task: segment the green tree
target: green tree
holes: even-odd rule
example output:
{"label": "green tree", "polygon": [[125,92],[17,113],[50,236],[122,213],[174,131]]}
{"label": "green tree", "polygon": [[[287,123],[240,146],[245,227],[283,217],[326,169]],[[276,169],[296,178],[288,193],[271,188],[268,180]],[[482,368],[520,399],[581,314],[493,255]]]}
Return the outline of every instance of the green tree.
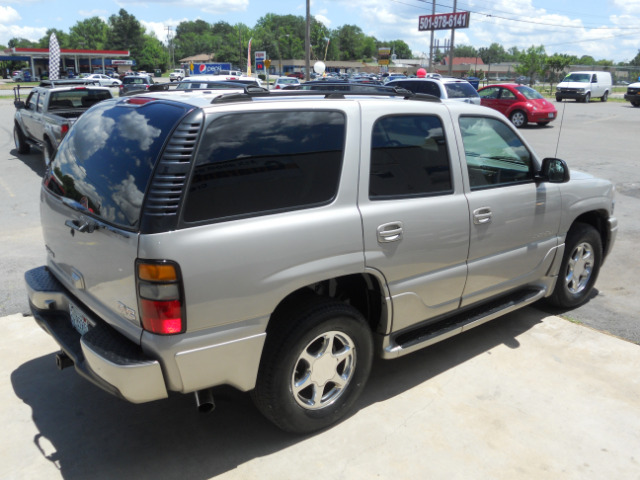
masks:
{"label": "green tree", "polygon": [[492,43],[489,48],[480,48],[478,51],[478,55],[487,66],[488,64],[488,69],[487,75],[488,77],[491,69],[491,64],[496,63],[503,61],[506,56],[506,53],[504,49],[500,44],[496,43]]}
{"label": "green tree", "polygon": [[549,78],[550,86],[553,82],[557,83],[563,78],[565,69],[566,69],[571,65],[572,61],[572,57],[568,55],[564,54],[558,54],[556,53],[551,56],[547,58],[547,67],[551,74]]}
{"label": "green tree", "polygon": [[38,48],[48,48],[51,34],[55,33],[58,42],[61,49],[66,49],[71,48],[68,34],[58,29],[50,28],[42,38],[38,42]]}
{"label": "green tree", "polygon": [[144,46],[144,37],[145,33],[144,29],[138,20],[124,9],[120,9],[117,15],[110,15],[108,22],[109,29],[107,35],[107,42],[111,49],[118,50],[129,50],[131,57],[137,59],[140,55]]}
{"label": "green tree", "polygon": [[592,56],[588,55],[583,55],[583,56],[579,58],[578,62],[580,65],[589,66],[595,65],[596,63],[595,59]]}
{"label": "green tree", "polygon": [[478,50],[472,46],[464,45],[460,45],[455,47],[454,48],[454,56],[457,57],[474,57],[478,56]]}
{"label": "green tree", "polygon": [[106,49],[107,45],[107,34],[110,27],[100,18],[96,16],[78,22],[70,28],[69,41],[70,48],[97,50]]}
{"label": "green tree", "polygon": [[524,75],[530,78],[530,86],[535,82],[536,77],[544,75],[546,68],[546,64],[547,56],[543,45],[537,47],[533,46],[529,47],[525,52],[521,54],[519,59],[520,63],[515,69],[517,73]]}
{"label": "green tree", "polygon": [[144,38],[143,47],[137,59],[138,67],[143,70],[152,71],[158,68],[166,72],[170,62],[168,52],[162,43],[153,35],[145,34]]}
{"label": "green tree", "polygon": [[9,48],[38,48],[39,46],[37,42],[33,42],[27,39],[14,37],[9,40],[8,45]]}

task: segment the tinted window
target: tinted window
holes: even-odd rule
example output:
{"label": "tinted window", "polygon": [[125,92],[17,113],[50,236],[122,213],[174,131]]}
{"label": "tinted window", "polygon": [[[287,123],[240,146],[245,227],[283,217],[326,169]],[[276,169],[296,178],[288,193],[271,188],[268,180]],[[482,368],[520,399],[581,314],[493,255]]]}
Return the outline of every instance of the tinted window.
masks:
{"label": "tinted window", "polygon": [[71,206],[92,214],[107,222],[131,229],[138,225],[144,195],[153,169],[161,148],[173,126],[187,112],[182,108],[154,102],[141,106],[115,106],[113,102],[103,102],[80,117],[63,140],[50,170],[45,178],[45,184],[49,190],[66,198]]}
{"label": "tinted window", "polygon": [[384,117],[377,121],[372,132],[369,198],[375,200],[414,196],[421,196],[452,193],[451,173],[445,136],[440,119],[434,116],[414,116],[396,116]]}
{"label": "tinted window", "polygon": [[531,154],[511,128],[501,121],[493,118],[477,117],[461,117],[459,122],[463,140],[471,190],[501,186],[533,181],[532,159]]}
{"label": "tinted window", "polygon": [[255,112],[225,115],[215,119],[207,126],[200,146],[185,208],[184,218],[186,222],[211,221],[310,207],[330,202],[337,193],[343,156],[345,133],[345,120],[343,114],[329,111],[297,111],[293,112]]}
{"label": "tinted window", "polygon": [[395,81],[389,85],[395,87],[401,87],[406,89],[414,93],[418,93],[427,94],[435,96],[439,98],[441,97],[441,92],[439,86],[436,82],[427,80],[423,80],[415,81],[406,80],[404,81]]}
{"label": "tinted window", "polygon": [[448,98],[461,98],[478,97],[478,93],[475,89],[470,83],[466,82],[456,82],[452,83],[444,83]]}

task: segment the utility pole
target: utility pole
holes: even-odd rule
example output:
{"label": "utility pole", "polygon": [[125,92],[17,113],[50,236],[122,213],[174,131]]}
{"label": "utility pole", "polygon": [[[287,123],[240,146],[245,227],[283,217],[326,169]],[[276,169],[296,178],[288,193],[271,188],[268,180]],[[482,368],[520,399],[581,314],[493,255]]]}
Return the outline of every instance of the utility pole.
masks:
{"label": "utility pole", "polygon": [[[434,41],[434,34],[435,32],[432,28],[431,32],[429,60],[428,63],[428,69],[429,73],[433,73],[434,71],[432,68],[433,63],[433,59],[434,51],[433,53]],[[435,0],[433,0],[432,11],[432,15],[435,15]]]}
{"label": "utility pole", "polygon": [[305,80],[309,82],[310,76],[310,0],[306,0],[306,21],[305,44]]}
{"label": "utility pole", "polygon": [[[453,61],[454,53],[454,44],[455,32],[455,28],[452,28],[451,33],[451,39],[449,52],[449,56],[448,75],[452,76]],[[457,0],[454,0],[453,9],[453,13],[455,14],[457,10]]]}
{"label": "utility pole", "polygon": [[172,39],[173,41],[172,33],[172,29],[171,25],[166,27],[167,31],[167,44],[169,52],[169,59],[171,63],[171,67],[174,68],[175,66],[175,62],[173,44]]}

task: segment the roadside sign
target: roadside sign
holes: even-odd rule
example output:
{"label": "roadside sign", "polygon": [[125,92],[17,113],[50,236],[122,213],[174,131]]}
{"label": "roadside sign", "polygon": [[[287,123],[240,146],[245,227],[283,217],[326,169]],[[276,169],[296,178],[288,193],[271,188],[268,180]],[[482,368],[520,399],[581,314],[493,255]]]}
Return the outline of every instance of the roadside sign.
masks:
{"label": "roadside sign", "polygon": [[470,12],[466,11],[460,11],[462,12],[449,13],[445,14],[425,15],[419,17],[419,31],[424,31],[441,30],[463,28],[469,28]]}

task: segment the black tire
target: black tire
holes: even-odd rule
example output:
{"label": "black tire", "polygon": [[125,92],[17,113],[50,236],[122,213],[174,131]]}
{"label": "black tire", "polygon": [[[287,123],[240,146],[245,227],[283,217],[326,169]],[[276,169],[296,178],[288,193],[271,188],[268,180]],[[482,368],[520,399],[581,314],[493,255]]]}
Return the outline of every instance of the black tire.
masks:
{"label": "black tire", "polygon": [[591,97],[590,93],[587,93],[583,99],[584,104],[585,103],[589,103],[591,98]]}
{"label": "black tire", "polygon": [[46,140],[45,138],[43,150],[43,154],[45,166],[49,166],[55,155],[55,150],[48,138]]}
{"label": "black tire", "polygon": [[511,113],[509,118],[512,123],[516,128],[520,128],[527,125],[528,121],[526,113],[520,110],[517,110]]}
{"label": "black tire", "polygon": [[601,98],[601,102],[607,102],[608,98],[608,91],[605,91],[605,92]]}
{"label": "black tire", "polygon": [[631,102],[632,106],[635,107],[640,107],[640,102]]}
{"label": "black tire", "polygon": [[[255,389],[251,392],[254,403],[264,416],[285,431],[303,434],[323,429],[337,422],[348,413],[362,391],[369,375],[373,356],[373,343],[371,330],[360,312],[347,304],[316,296],[307,296],[300,300],[276,311],[271,321],[276,323],[268,332]],[[322,368],[311,369],[313,364]]]}
{"label": "black tire", "polygon": [[562,308],[571,308],[579,306],[588,300],[597,279],[602,261],[602,240],[596,229],[590,225],[578,223],[573,226],[568,233],[565,244],[565,250],[556,285],[553,293],[549,300],[552,305]]}
{"label": "black tire", "polygon": [[30,145],[26,141],[25,136],[20,127],[16,124],[14,127],[14,140],[15,146],[19,154],[25,154],[29,153],[30,149]]}
{"label": "black tire", "polygon": [[561,97],[556,96],[556,101],[558,102],[562,102],[563,100],[563,98]]}

